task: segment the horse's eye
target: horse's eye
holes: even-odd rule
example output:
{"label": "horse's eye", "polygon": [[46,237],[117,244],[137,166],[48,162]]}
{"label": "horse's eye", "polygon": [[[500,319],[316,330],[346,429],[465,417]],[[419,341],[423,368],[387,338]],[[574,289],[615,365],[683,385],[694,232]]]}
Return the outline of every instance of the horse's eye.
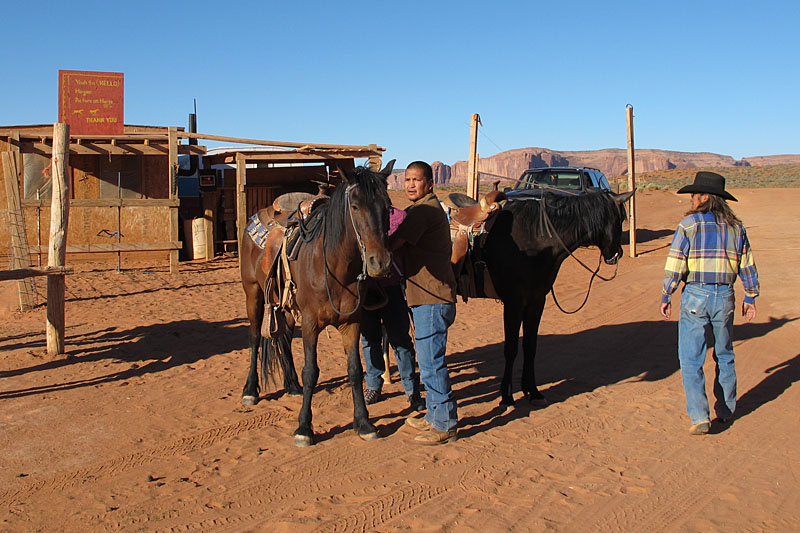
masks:
{"label": "horse's eye", "polygon": [[358,205],[352,204],[351,205],[351,209],[353,210],[357,210],[359,209]]}

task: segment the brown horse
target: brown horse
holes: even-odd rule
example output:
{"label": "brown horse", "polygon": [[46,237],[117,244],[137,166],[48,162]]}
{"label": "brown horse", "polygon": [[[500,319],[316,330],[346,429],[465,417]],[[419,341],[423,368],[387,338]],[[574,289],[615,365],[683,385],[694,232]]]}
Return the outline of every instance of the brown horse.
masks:
{"label": "brown horse", "polygon": [[[377,439],[377,430],[369,421],[362,388],[363,376],[359,348],[361,308],[366,291],[365,282],[368,276],[381,277],[389,270],[391,257],[387,247],[388,213],[390,204],[386,180],[392,169],[393,160],[381,172],[374,172],[363,166],[346,173],[344,182],[332,191],[330,201],[314,210],[309,217],[320,217],[321,230],[301,244],[295,260],[290,262],[291,277],[296,285],[295,301],[302,317],[301,324],[305,359],[302,374],[303,403],[295,436],[296,446],[313,445],[311,398],[319,376],[317,360],[318,336],[327,325],[335,326],[341,334],[348,359],[348,377],[352,389],[354,409],[354,429],[363,440]],[[260,331],[263,314],[263,287],[265,276],[260,267],[263,251],[255,245],[249,235],[244,235],[241,245],[241,276],[247,299],[247,309],[250,325],[251,367],[243,396],[258,395],[257,361],[259,345],[278,346],[286,389],[291,393],[296,383],[290,348],[291,329],[281,338],[264,343]],[[270,373],[270,365],[262,365],[262,372]],[[292,323],[290,314],[285,312],[287,322]]]}

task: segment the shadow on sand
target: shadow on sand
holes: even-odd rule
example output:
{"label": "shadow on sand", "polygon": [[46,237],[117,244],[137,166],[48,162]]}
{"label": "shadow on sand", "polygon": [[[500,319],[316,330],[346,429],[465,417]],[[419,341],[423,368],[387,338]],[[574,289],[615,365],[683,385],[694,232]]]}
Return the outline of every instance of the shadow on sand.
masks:
{"label": "shadow on sand", "polygon": [[[560,403],[573,396],[590,392],[598,388],[629,380],[658,381],[678,372],[677,351],[677,323],[664,321],[640,321],[621,325],[606,325],[567,335],[555,334],[539,336],[536,365],[537,382],[541,385],[553,384],[543,389],[550,403]],[[68,358],[47,361],[29,367],[0,372],[0,379],[87,362],[107,361],[130,363],[125,370],[68,382],[50,383],[24,389],[0,391],[0,399],[22,397],[125,380],[159,372],[219,355],[247,348],[248,327],[242,318],[224,321],[183,320],[117,331],[111,328],[68,337],[67,344],[71,349]],[[499,405],[499,387],[504,365],[502,342],[447,355],[460,406],[494,401],[496,406],[478,419],[464,418],[462,436],[466,437],[529,415],[533,407],[518,396],[515,408],[507,410]],[[765,369],[766,378],[739,398],[736,418],[746,416],[779,396],[800,378],[800,354],[772,368]],[[761,337],[798,318],[771,318],[766,322],[735,326],[734,338],[739,341]],[[317,390],[341,387],[347,384],[346,375],[337,375],[319,383]],[[402,424],[402,419],[384,420],[381,431],[383,435],[397,431]],[[513,391],[519,393],[522,361],[521,349],[515,365]],[[319,443],[347,430],[347,426],[316,435]],[[283,390],[265,394],[263,401],[283,397]],[[294,354],[299,370],[302,366],[302,354]],[[243,374],[230,379],[244,382]]]}
{"label": "shadow on sand", "polygon": [[198,320],[185,320],[138,327],[123,331],[116,331],[112,327],[85,334],[68,336],[65,343],[69,350],[67,357],[47,361],[28,367],[0,372],[0,379],[35,372],[51,370],[66,366],[105,360],[116,363],[130,363],[125,370],[75,381],[54,383],[24,389],[0,391],[0,399],[25,396],[121,381],[162,371],[178,366],[190,364],[217,355],[245,348],[247,344],[248,328],[243,319],[209,322]]}

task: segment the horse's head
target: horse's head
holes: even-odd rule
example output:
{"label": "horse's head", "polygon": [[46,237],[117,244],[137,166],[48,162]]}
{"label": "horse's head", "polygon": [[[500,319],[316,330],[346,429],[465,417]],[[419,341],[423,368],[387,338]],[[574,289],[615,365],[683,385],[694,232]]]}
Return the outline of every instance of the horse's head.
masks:
{"label": "horse's head", "polygon": [[621,243],[622,233],[622,223],[626,218],[626,213],[624,205],[634,194],[635,190],[624,194],[607,193],[612,199],[614,203],[609,210],[609,219],[606,223],[601,245],[599,244],[600,249],[605,262],[611,265],[616,264],[623,254]]}
{"label": "horse's head", "polygon": [[379,277],[387,274],[391,264],[391,255],[387,247],[387,241],[390,201],[387,189],[387,178],[392,170],[394,159],[382,171],[375,172],[366,167],[358,167],[352,172],[345,173],[345,199],[349,218],[361,251],[363,261],[367,272],[370,276]]}

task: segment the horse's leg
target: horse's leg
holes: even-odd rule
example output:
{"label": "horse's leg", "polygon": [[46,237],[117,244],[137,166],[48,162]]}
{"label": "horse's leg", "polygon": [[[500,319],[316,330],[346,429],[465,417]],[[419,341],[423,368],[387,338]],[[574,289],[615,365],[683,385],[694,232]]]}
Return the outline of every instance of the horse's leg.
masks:
{"label": "horse's leg", "polygon": [[313,437],[312,422],[311,400],[319,377],[319,368],[317,362],[317,347],[319,331],[314,323],[308,320],[308,325],[304,319],[302,330],[305,360],[302,372],[303,390],[303,401],[299,416],[299,424],[295,434],[295,445],[303,447],[314,445]]}
{"label": "horse's leg", "polygon": [[250,324],[249,338],[250,354],[250,366],[248,376],[243,390],[241,403],[245,405],[254,405],[258,402],[260,390],[258,376],[258,360],[259,348],[262,344],[261,329],[261,323],[263,319],[264,309],[264,296],[257,282],[244,284],[246,299],[246,303],[247,313]]}
{"label": "horse's leg", "polygon": [[539,391],[536,385],[535,372],[535,360],[539,326],[545,303],[546,293],[541,295],[537,294],[525,307],[523,318],[523,358],[522,391],[528,397],[531,404],[537,407],[545,407],[549,404],[546,399]]}
{"label": "horse's leg", "polygon": [[359,349],[360,328],[358,323],[350,323],[339,328],[343,341],[345,351],[348,357],[348,376],[353,396],[354,414],[354,429],[363,440],[373,440],[378,438],[377,429],[369,422],[367,410],[363,392],[363,371]]}
{"label": "horse's leg", "polygon": [[519,334],[520,326],[522,319],[522,301],[518,299],[505,299],[503,315],[504,321],[504,349],[505,365],[504,372],[501,384],[501,405],[510,406],[514,405],[512,386],[513,366],[518,350]]}

